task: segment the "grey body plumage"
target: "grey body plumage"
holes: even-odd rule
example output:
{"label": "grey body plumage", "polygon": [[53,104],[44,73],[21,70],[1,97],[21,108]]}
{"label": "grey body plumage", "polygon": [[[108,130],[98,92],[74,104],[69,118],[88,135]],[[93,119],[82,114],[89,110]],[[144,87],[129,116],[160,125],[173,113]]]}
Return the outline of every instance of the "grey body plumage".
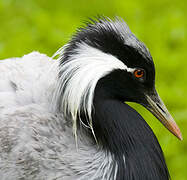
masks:
{"label": "grey body plumage", "polygon": [[[72,122],[64,120],[62,113],[55,113],[50,111],[50,104],[56,77],[56,67],[58,63],[45,55],[34,52],[18,59],[3,60],[0,65],[1,74],[0,103],[0,173],[1,180],[16,180],[20,179],[31,180],[48,180],[59,179],[67,180],[82,179],[86,180],[91,178],[96,179],[107,179],[108,173],[110,170],[111,157],[106,158],[107,155],[102,151],[99,150],[97,145],[90,138],[83,136],[79,133],[77,140],[77,148],[74,136],[72,132]],[[24,66],[31,67],[31,71],[24,72]],[[106,171],[105,178],[102,173]],[[11,69],[16,66],[16,69]]]}

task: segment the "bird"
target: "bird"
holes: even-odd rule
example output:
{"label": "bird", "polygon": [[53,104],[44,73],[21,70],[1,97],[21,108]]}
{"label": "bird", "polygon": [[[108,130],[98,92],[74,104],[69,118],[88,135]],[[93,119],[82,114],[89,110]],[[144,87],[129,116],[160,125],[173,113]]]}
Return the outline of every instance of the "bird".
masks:
{"label": "bird", "polygon": [[182,135],[177,125],[158,94],[155,87],[155,68],[152,56],[146,45],[135,36],[122,18],[118,17],[111,18],[103,16],[89,19],[72,36],[70,40],[51,57],[35,51],[20,58],[11,58],[0,61],[0,172],[1,180],[89,180],[170,180],[170,175],[163,152],[157,139],[151,128],[142,117],[128,102],[134,102],[143,106],[149,111],[172,133],[182,141]]}

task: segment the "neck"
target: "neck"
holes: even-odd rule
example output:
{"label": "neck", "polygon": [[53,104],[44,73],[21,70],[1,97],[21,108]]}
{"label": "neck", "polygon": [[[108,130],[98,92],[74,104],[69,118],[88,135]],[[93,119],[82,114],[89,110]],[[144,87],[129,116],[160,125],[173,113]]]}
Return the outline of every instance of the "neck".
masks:
{"label": "neck", "polygon": [[117,167],[116,179],[125,180],[140,179],[165,180],[169,179],[169,174],[164,158],[163,153],[159,144],[154,134],[151,129],[148,125],[144,120],[136,111],[126,104],[120,101],[112,99],[113,98],[102,97],[103,92],[97,90],[95,94],[94,103],[93,123],[94,131],[100,147],[111,153],[114,159],[114,169]]}

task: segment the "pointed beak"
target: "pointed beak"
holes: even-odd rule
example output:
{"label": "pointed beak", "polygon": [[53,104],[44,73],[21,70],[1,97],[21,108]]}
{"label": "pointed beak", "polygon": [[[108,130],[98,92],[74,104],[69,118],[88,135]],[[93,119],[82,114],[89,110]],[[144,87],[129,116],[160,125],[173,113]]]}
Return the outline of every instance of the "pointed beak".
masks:
{"label": "pointed beak", "polygon": [[146,97],[148,104],[146,107],[165,127],[173,134],[179,139],[182,140],[182,135],[179,128],[175,122],[171,115],[168,111],[166,107],[163,102],[159,96],[156,91],[151,95],[146,95]]}

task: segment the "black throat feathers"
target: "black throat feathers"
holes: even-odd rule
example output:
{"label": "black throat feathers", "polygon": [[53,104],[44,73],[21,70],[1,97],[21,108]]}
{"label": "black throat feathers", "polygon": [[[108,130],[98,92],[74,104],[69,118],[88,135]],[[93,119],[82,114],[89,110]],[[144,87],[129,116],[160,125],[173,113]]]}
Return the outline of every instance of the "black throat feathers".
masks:
{"label": "black throat feathers", "polygon": [[107,97],[106,93],[100,88],[96,88],[94,100],[93,121],[93,126],[96,137],[98,141],[99,145],[107,151],[111,153],[114,158],[114,169],[117,165],[117,180],[166,180],[170,179],[168,170],[165,161],[163,153],[158,141],[153,132],[149,126],[145,121],[135,110],[125,103],[115,99]]}

